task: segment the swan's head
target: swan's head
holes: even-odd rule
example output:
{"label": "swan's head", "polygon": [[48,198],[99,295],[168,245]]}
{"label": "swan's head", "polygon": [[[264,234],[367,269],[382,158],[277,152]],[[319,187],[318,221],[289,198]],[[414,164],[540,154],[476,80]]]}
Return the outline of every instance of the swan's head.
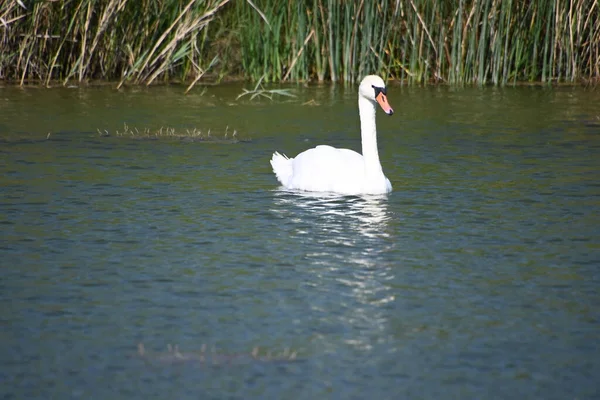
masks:
{"label": "swan's head", "polygon": [[367,75],[361,82],[359,89],[359,96],[367,99],[373,102],[377,102],[381,107],[386,114],[391,115],[393,114],[393,110],[389,104],[387,98],[385,82],[379,76],[373,75]]}

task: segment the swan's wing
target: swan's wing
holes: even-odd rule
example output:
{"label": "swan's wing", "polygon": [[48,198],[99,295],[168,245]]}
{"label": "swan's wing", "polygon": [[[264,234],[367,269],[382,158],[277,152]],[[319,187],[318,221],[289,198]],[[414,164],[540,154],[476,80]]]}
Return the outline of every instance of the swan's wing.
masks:
{"label": "swan's wing", "polygon": [[286,156],[275,151],[270,162],[273,170],[279,182],[284,186],[288,186],[288,182],[289,182],[293,175],[293,159],[290,159]]}
{"label": "swan's wing", "polygon": [[289,188],[316,191],[335,191],[340,192],[349,191],[344,188],[356,186],[356,182],[361,182],[364,177],[364,161],[362,155],[354,151],[347,149],[339,149],[325,145],[321,145],[312,149],[306,150],[293,159],[293,175],[290,181]]}

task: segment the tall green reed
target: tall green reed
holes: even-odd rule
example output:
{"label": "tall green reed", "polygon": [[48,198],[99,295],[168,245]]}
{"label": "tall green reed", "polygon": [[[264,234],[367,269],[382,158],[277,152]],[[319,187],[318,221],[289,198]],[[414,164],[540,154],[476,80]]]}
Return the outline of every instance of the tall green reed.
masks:
{"label": "tall green reed", "polygon": [[[543,0],[532,2],[509,0],[464,0],[442,1],[416,0],[380,1],[302,0],[283,2],[264,0],[257,4],[267,10],[267,18],[276,22],[271,26],[258,22],[246,3],[235,3],[237,20],[241,22],[243,74],[255,80],[266,74],[271,81],[280,80],[281,71],[292,67],[297,69],[291,76],[295,79],[310,79],[354,82],[367,73],[380,73],[412,83],[439,81],[455,84],[505,84],[518,81],[570,81],[599,78],[600,10],[596,0]],[[295,53],[290,48],[301,43],[305,46],[301,63],[290,63]],[[308,32],[315,32],[309,41],[303,40]]]}

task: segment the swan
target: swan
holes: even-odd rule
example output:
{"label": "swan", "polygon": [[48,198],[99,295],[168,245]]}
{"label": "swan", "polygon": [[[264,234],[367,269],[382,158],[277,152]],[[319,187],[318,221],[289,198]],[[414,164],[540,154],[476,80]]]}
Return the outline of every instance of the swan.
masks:
{"label": "swan", "polygon": [[286,189],[322,192],[330,192],[347,195],[376,194],[389,193],[392,189],[391,183],[384,175],[378,154],[376,124],[376,104],[378,103],[386,114],[393,115],[393,110],[387,101],[386,88],[383,79],[375,75],[368,75],[360,82],[358,93],[358,105],[361,125],[362,155],[352,150],[324,145],[320,145],[300,153],[294,158],[289,158],[285,155],[278,152],[274,153],[270,162],[277,179]]}

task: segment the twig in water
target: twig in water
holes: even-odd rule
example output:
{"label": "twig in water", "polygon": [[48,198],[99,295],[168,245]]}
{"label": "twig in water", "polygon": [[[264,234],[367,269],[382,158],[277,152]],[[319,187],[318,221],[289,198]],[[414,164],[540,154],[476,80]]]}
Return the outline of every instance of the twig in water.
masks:
{"label": "twig in water", "polygon": [[262,82],[266,75],[262,75],[253,90],[249,90],[244,88],[242,93],[236,97],[236,101],[237,100],[246,95],[250,95],[250,100],[254,100],[257,96],[265,97],[273,101],[273,95],[278,95],[290,97],[297,97],[291,93],[289,89],[266,89],[262,86]]}

